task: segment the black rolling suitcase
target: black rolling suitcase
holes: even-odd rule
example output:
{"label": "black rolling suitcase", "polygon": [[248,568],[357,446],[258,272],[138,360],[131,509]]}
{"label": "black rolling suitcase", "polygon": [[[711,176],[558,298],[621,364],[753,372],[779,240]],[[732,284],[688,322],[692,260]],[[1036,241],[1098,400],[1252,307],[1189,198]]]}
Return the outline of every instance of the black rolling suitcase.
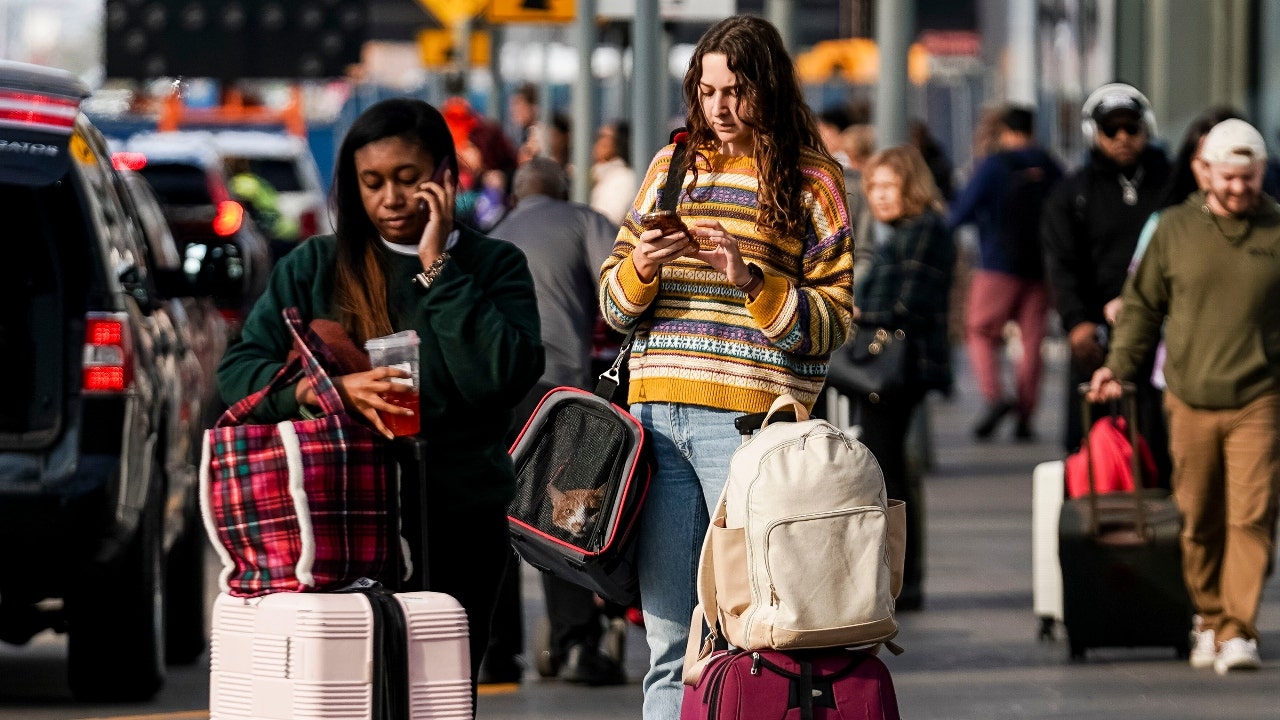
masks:
{"label": "black rolling suitcase", "polygon": [[[1173,500],[1165,490],[1148,489],[1097,494],[1093,463],[1089,462],[1089,494],[1063,502],[1059,526],[1059,554],[1063,583],[1063,611],[1072,660],[1082,660],[1088,648],[1111,647],[1172,646],[1180,659],[1189,656],[1192,606],[1183,581],[1179,540],[1181,518]],[[1121,403],[1127,418],[1131,447],[1139,447],[1133,386],[1127,383]],[[1088,455],[1089,430],[1092,424],[1092,406],[1083,400],[1084,448]],[[1132,452],[1133,478],[1140,478],[1139,453]]]}

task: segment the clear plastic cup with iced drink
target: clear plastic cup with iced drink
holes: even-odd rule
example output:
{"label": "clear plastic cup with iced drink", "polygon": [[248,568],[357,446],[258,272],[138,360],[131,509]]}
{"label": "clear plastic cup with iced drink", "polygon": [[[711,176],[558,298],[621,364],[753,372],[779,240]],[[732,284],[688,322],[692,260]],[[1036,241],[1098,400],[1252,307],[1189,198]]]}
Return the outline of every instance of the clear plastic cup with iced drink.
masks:
{"label": "clear plastic cup with iced drink", "polygon": [[365,347],[373,367],[391,367],[408,372],[411,377],[389,377],[390,382],[407,385],[412,388],[412,392],[394,391],[381,395],[388,403],[412,410],[414,415],[407,416],[380,412],[383,423],[397,437],[418,434],[420,427],[419,362],[419,337],[415,331],[408,330],[389,335],[366,340]]}

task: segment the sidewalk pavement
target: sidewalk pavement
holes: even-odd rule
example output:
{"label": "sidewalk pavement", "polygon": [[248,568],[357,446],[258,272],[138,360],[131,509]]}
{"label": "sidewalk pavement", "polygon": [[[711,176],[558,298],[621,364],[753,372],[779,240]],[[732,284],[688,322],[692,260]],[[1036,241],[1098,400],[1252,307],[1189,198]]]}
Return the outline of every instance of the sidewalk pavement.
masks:
{"label": "sidewalk pavement", "polygon": [[[1083,663],[1071,663],[1063,629],[1052,642],[1038,640],[1039,621],[1032,612],[1031,569],[1031,473],[1036,463],[1061,457],[1062,424],[1065,418],[1065,354],[1059,340],[1046,344],[1047,365],[1035,442],[1014,443],[1011,423],[1003,426],[991,442],[974,443],[969,428],[984,407],[957,347],[957,391],[953,399],[929,398],[936,467],[925,478],[927,536],[925,604],[921,611],[902,614],[899,642],[907,651],[899,657],[881,654],[894,677],[903,718],[918,720],[1121,718],[1129,720],[1280,719],[1280,581],[1273,575],[1267,586],[1259,622],[1263,668],[1260,672],[1221,677],[1176,659],[1171,648],[1091,649]],[[648,663],[642,629],[631,627],[627,656],[628,686],[588,688],[540,678],[529,668],[520,686],[483,686],[477,709],[482,720],[551,719],[640,719],[641,680]],[[528,639],[545,610],[536,571],[526,566],[523,585],[526,635]]]}

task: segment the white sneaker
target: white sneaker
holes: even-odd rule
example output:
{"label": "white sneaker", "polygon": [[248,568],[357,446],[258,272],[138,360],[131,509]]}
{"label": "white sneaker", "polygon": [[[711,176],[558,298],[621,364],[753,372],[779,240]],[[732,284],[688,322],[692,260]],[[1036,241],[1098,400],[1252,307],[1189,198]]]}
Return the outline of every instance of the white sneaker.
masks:
{"label": "white sneaker", "polygon": [[1260,668],[1261,662],[1256,640],[1236,637],[1224,641],[1221,645],[1214,664],[1215,672],[1221,675],[1238,670],[1256,670]]}
{"label": "white sneaker", "polygon": [[1211,630],[1193,631],[1193,643],[1190,653],[1189,659],[1191,667],[1201,669],[1212,667],[1217,657],[1217,646],[1215,640],[1215,632]]}

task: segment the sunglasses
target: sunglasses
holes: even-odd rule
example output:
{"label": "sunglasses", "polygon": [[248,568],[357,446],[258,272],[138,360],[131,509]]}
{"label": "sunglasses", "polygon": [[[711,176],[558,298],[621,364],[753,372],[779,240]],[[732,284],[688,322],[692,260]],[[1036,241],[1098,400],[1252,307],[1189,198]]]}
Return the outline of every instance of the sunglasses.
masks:
{"label": "sunglasses", "polygon": [[1128,136],[1135,136],[1142,132],[1143,128],[1142,124],[1134,121],[1129,122],[1107,123],[1099,126],[1100,131],[1108,138],[1114,138],[1122,129]]}

